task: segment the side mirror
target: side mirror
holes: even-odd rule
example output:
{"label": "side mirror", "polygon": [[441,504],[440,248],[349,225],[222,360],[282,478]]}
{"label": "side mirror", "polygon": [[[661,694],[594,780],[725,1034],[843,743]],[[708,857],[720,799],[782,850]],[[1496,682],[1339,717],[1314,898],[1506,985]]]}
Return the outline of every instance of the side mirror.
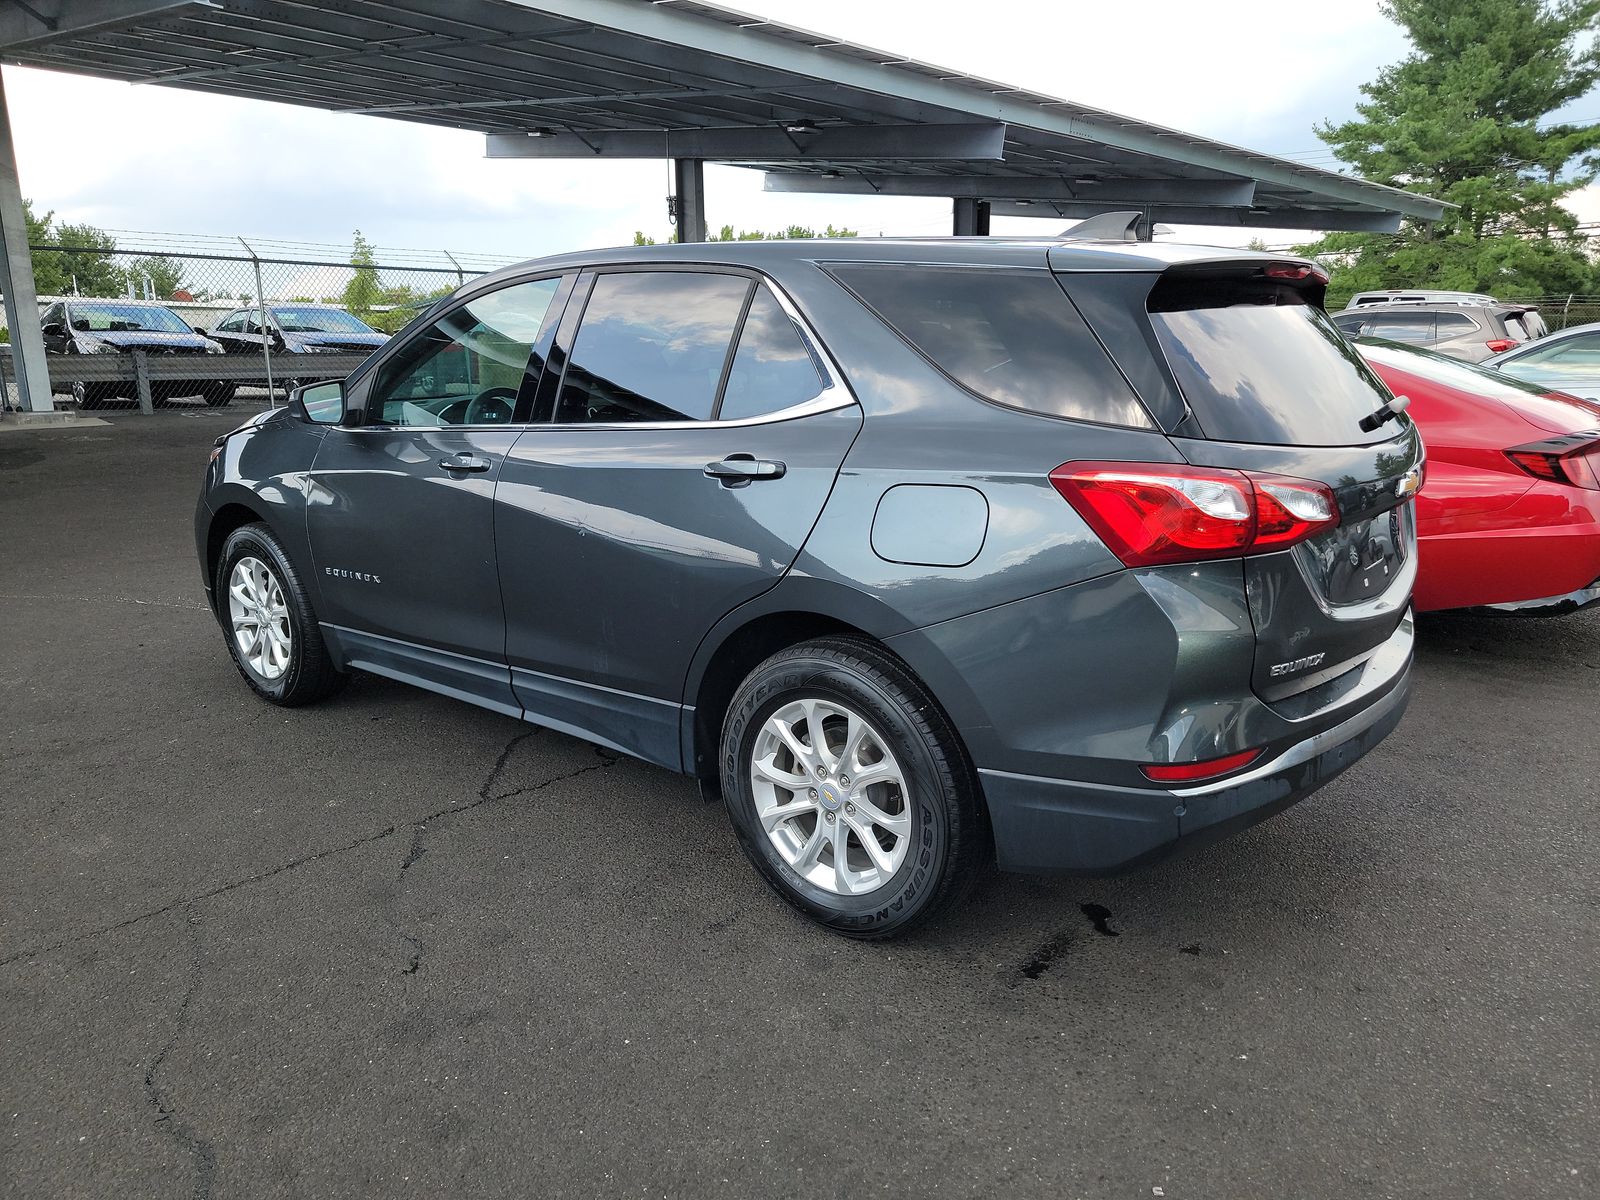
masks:
{"label": "side mirror", "polygon": [[294,390],[290,396],[290,406],[302,419],[310,423],[326,425],[337,425],[343,420],[346,410],[344,380],[335,380],[303,386]]}
{"label": "side mirror", "polygon": [[65,327],[63,323],[59,322],[49,322],[42,325],[41,332],[45,335],[55,337],[62,336],[65,332]]}
{"label": "side mirror", "polygon": [[206,328],[196,325],[191,327],[195,333],[204,336],[207,334]]}

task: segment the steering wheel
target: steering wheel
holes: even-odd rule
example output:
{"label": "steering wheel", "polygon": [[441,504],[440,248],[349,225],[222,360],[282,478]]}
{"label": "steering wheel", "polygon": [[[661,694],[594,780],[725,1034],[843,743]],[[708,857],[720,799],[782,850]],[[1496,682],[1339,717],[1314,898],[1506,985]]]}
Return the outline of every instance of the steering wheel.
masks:
{"label": "steering wheel", "polygon": [[463,425],[485,425],[509,423],[513,417],[517,394],[516,389],[505,387],[492,387],[480,393],[469,402],[464,413]]}

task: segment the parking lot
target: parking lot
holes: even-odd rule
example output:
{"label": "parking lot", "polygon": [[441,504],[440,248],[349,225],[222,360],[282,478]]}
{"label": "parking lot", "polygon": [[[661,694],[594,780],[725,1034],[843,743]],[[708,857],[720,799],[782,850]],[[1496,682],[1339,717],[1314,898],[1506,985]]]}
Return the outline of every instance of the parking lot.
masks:
{"label": "parking lot", "polygon": [[972,901],[934,929],[890,945],[859,945],[818,929],[776,901],[738,852],[722,813],[685,780],[553,733],[368,676],[324,706],[287,712],[260,704],[238,678],[202,599],[189,522],[209,442],[251,408],[108,412],[105,426],[0,435],[0,702],[4,702],[0,933],[0,1191],[21,1197],[838,1195],[1121,1197],[1506,1197],[1592,1195],[1600,1104],[1595,696],[1600,613],[1543,620],[1424,618],[1415,702],[1397,734],[1321,794],[1242,836],[1124,879],[985,878]]}

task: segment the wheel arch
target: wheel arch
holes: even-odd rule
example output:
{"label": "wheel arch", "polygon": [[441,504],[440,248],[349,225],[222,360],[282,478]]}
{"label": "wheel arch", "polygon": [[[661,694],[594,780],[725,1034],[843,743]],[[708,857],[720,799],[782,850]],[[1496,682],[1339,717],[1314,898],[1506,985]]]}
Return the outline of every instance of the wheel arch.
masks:
{"label": "wheel arch", "polygon": [[[231,488],[219,498],[219,502],[212,511],[205,535],[205,561],[206,579],[214,585],[224,543],[232,533],[246,525],[258,523],[268,526],[287,549],[292,549],[294,542],[287,538],[267,510],[269,506],[263,504],[250,492]],[[213,587],[208,589],[214,612],[220,602]]]}

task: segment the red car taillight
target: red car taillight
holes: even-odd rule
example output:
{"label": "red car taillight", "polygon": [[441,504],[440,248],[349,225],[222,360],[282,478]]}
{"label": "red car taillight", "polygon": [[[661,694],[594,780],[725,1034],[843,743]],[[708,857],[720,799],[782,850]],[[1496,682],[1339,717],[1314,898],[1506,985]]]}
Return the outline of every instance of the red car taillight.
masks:
{"label": "red car taillight", "polygon": [[1486,342],[1487,347],[1491,353],[1500,353],[1514,348],[1521,343],[1516,339],[1492,339]]}
{"label": "red car taillight", "polygon": [[1338,507],[1331,490],[1321,483],[1270,474],[1172,464],[1117,462],[1068,462],[1050,472],[1050,482],[1125,565],[1132,567],[1233,557],[1287,548],[1339,523]]}
{"label": "red car taillight", "polygon": [[1505,455],[1525,473],[1542,480],[1593,490],[1600,490],[1600,474],[1595,459],[1600,456],[1600,438],[1592,433],[1551,439],[1506,450]]}

